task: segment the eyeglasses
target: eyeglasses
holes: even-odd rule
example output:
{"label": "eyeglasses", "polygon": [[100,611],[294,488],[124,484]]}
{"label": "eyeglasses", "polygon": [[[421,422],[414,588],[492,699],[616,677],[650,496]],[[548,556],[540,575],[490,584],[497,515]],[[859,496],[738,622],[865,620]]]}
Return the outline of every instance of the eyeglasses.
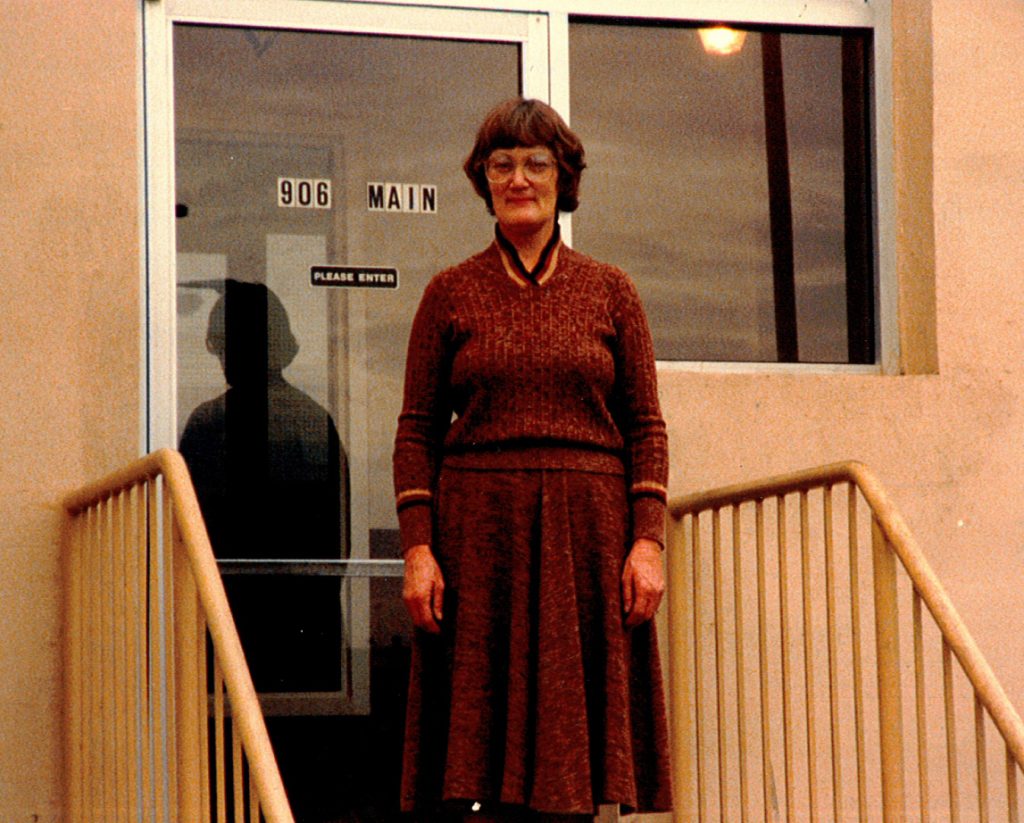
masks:
{"label": "eyeglasses", "polygon": [[[557,167],[555,159],[550,154],[534,154],[525,158],[521,164],[524,176],[530,183],[539,183],[548,182],[555,174]],[[485,164],[485,173],[488,180],[496,184],[505,184],[514,177],[516,170],[520,165],[513,156],[504,154],[495,154],[488,159]]]}

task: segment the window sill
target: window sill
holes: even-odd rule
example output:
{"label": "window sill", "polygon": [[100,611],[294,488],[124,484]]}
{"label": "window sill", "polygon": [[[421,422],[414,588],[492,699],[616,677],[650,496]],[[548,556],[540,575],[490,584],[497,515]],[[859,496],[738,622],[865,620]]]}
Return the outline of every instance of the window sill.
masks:
{"label": "window sill", "polygon": [[723,362],[715,361],[659,361],[655,362],[659,371],[708,374],[739,374],[822,375],[884,375],[881,364],[867,364],[792,363]]}

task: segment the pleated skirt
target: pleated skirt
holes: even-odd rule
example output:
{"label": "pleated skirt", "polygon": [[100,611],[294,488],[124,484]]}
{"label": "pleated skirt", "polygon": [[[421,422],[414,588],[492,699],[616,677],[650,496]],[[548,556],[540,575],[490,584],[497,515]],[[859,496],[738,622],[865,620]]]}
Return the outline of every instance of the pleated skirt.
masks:
{"label": "pleated skirt", "polygon": [[592,814],[600,803],[620,803],[626,810],[657,811],[671,809],[668,732],[654,621],[633,629],[625,629],[620,577],[628,548],[629,516],[623,476],[566,470],[473,470],[444,468],[439,479],[433,548],[446,582],[441,635],[417,632],[414,642],[406,723],[401,801],[403,809],[436,809],[443,800],[522,805],[538,812]]}

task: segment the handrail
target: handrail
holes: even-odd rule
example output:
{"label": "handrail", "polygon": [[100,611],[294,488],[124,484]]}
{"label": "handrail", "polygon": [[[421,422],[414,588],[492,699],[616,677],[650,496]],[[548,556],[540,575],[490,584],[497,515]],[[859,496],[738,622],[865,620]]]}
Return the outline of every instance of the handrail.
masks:
{"label": "handrail", "polygon": [[[174,532],[174,542],[184,550],[190,579],[182,588],[194,586],[201,611],[198,616],[172,616],[173,623],[206,625],[227,696],[230,702],[232,721],[248,763],[249,784],[256,799],[256,806],[270,823],[291,823],[293,819],[252,681],[187,468],[181,455],[171,449],[161,449],[67,495],[62,502],[72,521],[135,488],[140,488],[162,477],[167,506],[163,528]],[[199,663],[188,660],[188,654],[202,655],[202,651],[175,649],[174,656],[183,655],[183,668],[193,675],[205,693],[206,672],[196,670]],[[84,652],[72,647],[68,652],[72,678],[80,673]],[[206,738],[205,698],[201,710],[191,719],[203,727],[196,729],[197,740]],[[70,580],[69,601],[81,600],[81,581]],[[75,706],[75,690],[80,684],[69,682],[69,703]],[[155,508],[150,495],[148,520],[156,520]],[[121,766],[105,765],[101,769],[120,775]],[[151,543],[156,536],[152,522],[148,524],[148,538]],[[171,694],[189,686],[167,684]],[[186,570],[172,568],[169,573],[176,579]],[[208,786],[192,787],[206,798]],[[71,636],[70,640],[88,644],[90,639]],[[241,789],[236,787],[236,804],[242,803]],[[111,527],[100,527],[102,532],[117,531],[117,524]],[[205,746],[201,746],[198,757],[208,757]],[[172,678],[187,676],[171,668]],[[240,765],[240,755],[236,755],[235,769]],[[78,557],[69,566],[77,569]],[[72,782],[84,775],[70,775]],[[80,790],[72,786],[72,796]],[[69,613],[77,604],[71,601]],[[71,612],[68,619],[78,620]],[[166,732],[173,737],[177,730]],[[71,763],[77,763],[75,752]],[[236,775],[239,787],[242,779]]]}
{"label": "handrail", "polygon": [[[877,529],[875,572],[876,621],[889,620],[895,621],[896,599],[896,582],[886,583],[879,578],[884,572],[879,563],[885,564],[886,546],[899,561],[911,583],[915,598],[915,611],[918,607],[917,597],[923,602],[941,634],[945,653],[947,648],[956,657],[974,692],[976,701],[975,714],[976,728],[980,723],[979,706],[987,713],[1005,742],[1007,758],[1007,792],[1011,808],[1010,819],[1017,820],[1017,797],[1015,769],[1024,768],[1024,723],[1010,702],[1006,694],[956,610],[943,586],[927,561],[919,545],[877,478],[865,464],[854,461],[847,461],[700,492],[672,499],[669,504],[669,524],[674,536],[669,555],[670,575],[669,595],[671,600],[674,587],[686,588],[686,592],[676,594],[676,599],[683,597],[686,603],[673,609],[670,601],[670,616],[681,615],[696,625],[701,607],[698,601],[702,596],[699,577],[702,563],[714,563],[717,587],[720,561],[718,557],[719,527],[719,511],[732,507],[735,526],[734,541],[739,552],[739,507],[751,503],[757,507],[759,568],[763,574],[760,556],[763,552],[762,507],[765,501],[779,501],[780,559],[784,550],[785,513],[784,500],[788,495],[800,493],[801,497],[801,538],[805,565],[808,549],[806,531],[807,493],[813,490],[821,490],[830,497],[824,503],[827,518],[831,517],[831,488],[849,483],[852,509],[855,489],[867,504],[872,518],[873,528]],[[700,646],[699,627],[693,629],[691,637],[676,625],[672,631],[672,639],[684,638],[679,653],[683,659],[673,663],[673,693],[680,684],[679,695],[674,694],[674,698],[681,701],[678,707],[679,712],[687,716],[699,716],[704,681],[711,678],[703,668],[702,655],[714,655],[718,659],[718,640],[713,652],[702,652]],[[879,648],[878,668],[881,672],[884,666],[891,666],[879,675],[879,700],[884,701],[881,692],[888,688],[899,688],[900,671],[898,665],[899,643],[896,621],[889,623],[883,631],[879,622],[878,634]],[[893,732],[899,739],[885,740],[891,730],[881,729],[883,747],[891,745],[890,755],[895,758],[889,766],[901,770],[904,744],[900,718],[899,698],[896,694],[895,708],[888,708],[890,721],[898,728]],[[713,513],[715,532],[712,539],[716,554],[713,560],[700,560],[697,555],[703,551],[697,518],[704,512]],[[882,783],[883,796],[889,789],[899,794],[885,811],[884,819],[902,819],[902,783],[886,785],[888,779],[902,780],[902,775],[886,775],[885,760],[887,754],[883,751]],[[696,719],[697,730],[688,729],[686,719],[676,726],[676,735],[687,734],[691,739],[685,742],[677,741],[676,745],[696,746],[699,773],[701,752],[708,744],[701,740],[700,720]],[[706,802],[701,776],[692,774],[687,765],[680,773],[684,784],[696,783],[702,813]],[[918,621],[913,629],[919,693],[923,680],[920,660],[920,644],[923,633]],[[979,785],[985,781],[981,773],[985,760],[983,729],[978,728],[977,733]],[[683,535],[684,519],[688,523],[692,539],[693,569],[689,568],[681,555],[691,550]],[[954,716],[950,701],[951,687],[946,676],[947,727]],[[987,819],[987,797],[980,797],[988,791],[979,787],[979,804],[982,819]],[[921,765],[920,791],[923,799],[927,797],[928,779],[925,773],[925,766]],[[954,774],[950,773],[950,795],[955,795],[959,792]],[[956,759],[954,741],[948,740],[947,759]],[[922,724],[924,699],[918,694],[919,728]],[[927,741],[923,740],[919,745],[919,758],[927,756]],[[697,672],[692,676],[684,671],[690,664],[691,656]],[[802,589],[806,595],[809,584],[805,566]],[[719,763],[725,762],[728,755],[720,749],[716,756]],[[685,677],[690,677],[693,685],[675,683]],[[720,790],[723,811],[726,797],[724,785]],[[918,728],[918,738],[926,738],[928,731]],[[719,622],[717,591],[714,621]],[[810,630],[810,622],[805,622],[805,642],[810,642],[806,636]],[[761,654],[764,654],[764,627],[762,622]],[[810,804],[813,820],[815,801],[812,794]],[[813,734],[813,726],[808,715],[809,734]],[[787,795],[787,815],[792,813],[789,808],[790,799]],[[952,808],[958,802],[955,796],[950,801]],[[807,742],[807,751],[813,750],[812,742]],[[831,656],[833,638],[828,641]],[[787,645],[784,625],[783,646]],[[891,659],[883,661],[883,656],[892,654]],[[954,731],[947,730],[947,735],[955,735],[955,721]],[[810,612],[805,604],[805,620]],[[832,612],[828,621],[832,632]],[[737,649],[742,650],[742,643],[737,640]],[[785,573],[779,585],[785,586]],[[827,543],[832,538],[828,535],[824,538]],[[812,776],[814,767],[812,762],[810,767]],[[849,527],[855,531],[855,523]],[[696,586],[696,592],[688,590]],[[810,646],[804,650],[810,654]]]}
{"label": "handrail", "polygon": [[817,486],[847,482],[856,485],[870,505],[881,527],[950,646],[1013,753],[1018,764],[1024,768],[1024,724],[954,606],[945,589],[929,564],[912,533],[876,476],[865,464],[857,461],[847,461],[682,496],[669,502],[669,516],[678,521],[686,514],[750,500],[788,494]]}
{"label": "handrail", "polygon": [[1024,768],[1024,724],[966,626],[902,517],[889,499],[877,477],[862,463],[849,463],[850,477],[869,503],[887,537],[955,655],[959,660],[979,697],[1013,753],[1018,765]]}
{"label": "handrail", "polygon": [[858,464],[851,461],[831,464],[772,476],[747,482],[728,485],[677,497],[669,500],[668,515],[678,521],[685,515],[698,511],[720,508],[731,504],[783,495],[831,483],[835,484],[851,478],[851,467]]}

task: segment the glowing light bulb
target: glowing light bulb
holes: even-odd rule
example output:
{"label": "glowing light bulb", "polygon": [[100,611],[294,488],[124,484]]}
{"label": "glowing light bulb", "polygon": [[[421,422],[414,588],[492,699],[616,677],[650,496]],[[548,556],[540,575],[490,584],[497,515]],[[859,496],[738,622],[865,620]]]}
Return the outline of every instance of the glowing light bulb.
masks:
{"label": "glowing light bulb", "polygon": [[716,27],[698,29],[698,33],[705,51],[710,54],[717,54],[726,56],[738,53],[743,48],[747,32],[723,26],[714,26]]}

